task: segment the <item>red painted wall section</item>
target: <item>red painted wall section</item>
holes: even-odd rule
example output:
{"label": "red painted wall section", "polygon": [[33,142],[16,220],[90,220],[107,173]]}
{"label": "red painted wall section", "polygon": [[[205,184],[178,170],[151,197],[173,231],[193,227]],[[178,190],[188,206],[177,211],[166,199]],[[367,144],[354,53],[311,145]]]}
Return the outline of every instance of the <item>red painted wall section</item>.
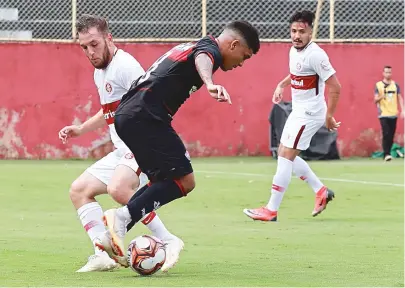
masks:
{"label": "red painted wall section", "polygon": [[[80,123],[92,116],[100,109],[99,99],[93,80],[93,69],[77,44],[3,43],[0,47],[0,88],[0,158],[35,158],[100,157],[112,149],[107,130],[103,129],[70,141],[67,145],[61,144],[58,138],[58,131],[64,126],[73,123]],[[218,103],[209,97],[204,87],[194,94],[175,117],[174,126],[181,136],[190,152],[194,156],[268,155],[269,135],[269,127],[268,116],[272,106],[271,97],[276,84],[288,74],[288,53],[291,45],[278,43],[270,44],[263,43],[259,53],[245,63],[244,67],[225,73],[219,70],[215,76],[216,83],[224,85],[232,97],[233,105]],[[387,64],[393,66],[393,77],[404,90],[404,45],[397,44],[326,44],[322,46],[328,53],[343,88],[336,119],[342,122],[338,138],[338,145],[343,156],[368,156],[374,151],[381,148],[380,128],[377,116],[377,110],[373,102],[374,83],[381,80],[382,67]],[[132,54],[146,69],[161,55],[171,48],[174,44],[118,44],[118,46]],[[403,144],[404,121],[400,119],[398,123],[396,142]],[[286,99],[290,99],[290,90],[286,89]]]}

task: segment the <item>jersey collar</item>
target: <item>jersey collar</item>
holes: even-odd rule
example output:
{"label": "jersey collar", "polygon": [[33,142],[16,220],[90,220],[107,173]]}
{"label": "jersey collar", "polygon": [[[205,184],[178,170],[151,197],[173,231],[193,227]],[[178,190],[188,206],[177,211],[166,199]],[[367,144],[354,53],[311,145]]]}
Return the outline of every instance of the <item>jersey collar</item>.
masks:
{"label": "jersey collar", "polygon": [[309,47],[312,43],[315,43],[311,40],[306,46],[299,50],[297,49],[295,49],[299,52],[306,50],[308,46]]}

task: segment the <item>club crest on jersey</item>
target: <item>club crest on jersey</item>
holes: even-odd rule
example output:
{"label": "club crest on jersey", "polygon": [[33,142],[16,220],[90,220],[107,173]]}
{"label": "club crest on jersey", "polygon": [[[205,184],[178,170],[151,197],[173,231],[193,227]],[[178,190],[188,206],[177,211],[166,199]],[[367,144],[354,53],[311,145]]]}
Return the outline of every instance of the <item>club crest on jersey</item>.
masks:
{"label": "club crest on jersey", "polygon": [[113,92],[112,91],[112,87],[111,84],[107,83],[106,82],[105,87],[106,91],[109,93]]}
{"label": "club crest on jersey", "polygon": [[133,159],[134,157],[133,153],[126,153],[125,156],[126,159]]}
{"label": "club crest on jersey", "polygon": [[296,68],[299,72],[302,68],[302,67],[301,63],[297,63],[296,66]]}

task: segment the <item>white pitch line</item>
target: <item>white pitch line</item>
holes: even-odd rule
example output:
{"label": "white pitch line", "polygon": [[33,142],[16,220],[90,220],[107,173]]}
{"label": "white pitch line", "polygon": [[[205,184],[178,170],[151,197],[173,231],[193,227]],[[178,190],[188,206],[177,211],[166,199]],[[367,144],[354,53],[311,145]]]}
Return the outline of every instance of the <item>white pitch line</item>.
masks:
{"label": "white pitch line", "polygon": [[[395,187],[404,187],[404,184],[391,183],[383,182],[365,181],[359,180],[341,179],[339,178],[323,178],[322,176],[321,180],[332,181],[337,182],[352,183],[368,185],[392,186]],[[248,173],[235,172],[213,171],[200,170],[196,170],[195,173],[216,174],[234,175],[237,176],[254,176],[265,177],[269,177],[272,175],[268,174]]]}

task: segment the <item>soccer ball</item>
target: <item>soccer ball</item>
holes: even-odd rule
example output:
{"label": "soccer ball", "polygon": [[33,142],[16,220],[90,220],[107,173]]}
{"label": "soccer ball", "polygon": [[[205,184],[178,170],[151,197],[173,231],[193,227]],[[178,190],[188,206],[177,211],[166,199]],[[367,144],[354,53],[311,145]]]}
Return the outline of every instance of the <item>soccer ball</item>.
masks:
{"label": "soccer ball", "polygon": [[133,270],[141,275],[151,275],[157,272],[163,265],[166,259],[166,252],[164,244],[161,240],[152,236],[144,235],[136,238],[131,241],[128,247],[127,254],[128,262],[129,266]]}

